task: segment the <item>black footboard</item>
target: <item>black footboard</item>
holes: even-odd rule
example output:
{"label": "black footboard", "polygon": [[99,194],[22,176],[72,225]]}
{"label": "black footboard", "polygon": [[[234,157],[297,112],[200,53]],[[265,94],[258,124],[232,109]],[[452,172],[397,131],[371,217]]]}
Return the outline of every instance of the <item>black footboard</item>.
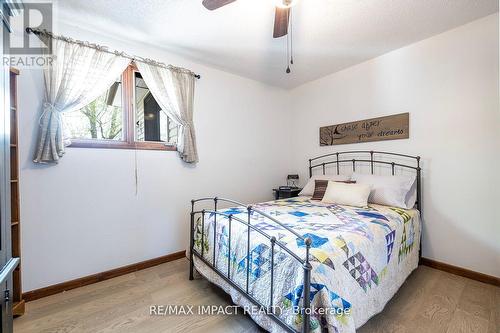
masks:
{"label": "black footboard", "polygon": [[[233,200],[220,198],[203,198],[191,201],[192,206],[190,220],[190,266],[189,279],[193,281],[194,265],[193,258],[195,256],[212,270],[233,288],[243,295],[254,305],[266,309],[266,314],[287,331],[292,332],[296,332],[296,330],[283,321],[274,311],[273,303],[274,281],[274,249],[277,246],[287,253],[303,267],[304,283],[302,311],[301,312],[303,317],[302,332],[306,333],[310,331],[310,296],[311,271],[312,267],[309,261],[309,254],[311,243],[311,238],[304,237],[274,218],[259,210]],[[241,223],[247,227],[246,270],[246,284],[245,288],[240,287],[231,279],[230,262],[231,255],[228,256],[228,268],[227,272],[222,272],[216,265],[216,234],[217,216],[223,216],[228,219],[229,237],[229,253],[231,253],[231,225],[234,223]],[[263,236],[269,240],[271,249],[271,267],[270,276],[271,282],[269,288],[270,301],[269,304],[263,304],[252,296],[249,292],[250,270],[250,234],[252,230]],[[305,259],[303,259],[274,237],[259,229],[252,225],[250,220],[252,213],[260,214],[270,221],[280,226],[284,229],[303,241],[306,247],[306,252]],[[210,263],[204,256],[204,239],[209,236],[204,234],[205,220],[205,213],[214,214],[214,224],[213,259]],[[248,216],[247,221],[238,217],[218,211],[218,202],[225,202],[246,207]],[[202,245],[200,251],[195,249],[195,216],[201,214],[201,241]],[[202,201],[213,201],[214,205],[213,210],[195,210],[195,204]]]}

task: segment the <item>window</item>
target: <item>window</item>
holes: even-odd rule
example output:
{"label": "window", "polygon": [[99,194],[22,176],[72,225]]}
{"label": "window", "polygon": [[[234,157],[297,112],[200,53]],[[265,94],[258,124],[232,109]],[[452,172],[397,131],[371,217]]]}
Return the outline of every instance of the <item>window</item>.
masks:
{"label": "window", "polygon": [[114,140],[123,141],[123,124],[122,91],[121,76],[111,86],[106,92],[88,105],[77,111],[64,114],[66,127],[70,134],[72,139],[105,140]]}
{"label": "window", "polygon": [[157,103],[135,65],[131,64],[115,82],[109,87],[107,91],[95,100],[79,110],[64,114],[64,122],[72,140],[71,147],[119,148],[132,149],[174,150],[177,142],[178,126]]}
{"label": "window", "polygon": [[171,143],[176,143],[177,141],[178,125],[168,117],[168,115],[163,111],[154,98],[148,88],[140,73],[136,71],[134,72],[135,102],[135,126],[136,124],[135,137],[136,141],[164,142]]}

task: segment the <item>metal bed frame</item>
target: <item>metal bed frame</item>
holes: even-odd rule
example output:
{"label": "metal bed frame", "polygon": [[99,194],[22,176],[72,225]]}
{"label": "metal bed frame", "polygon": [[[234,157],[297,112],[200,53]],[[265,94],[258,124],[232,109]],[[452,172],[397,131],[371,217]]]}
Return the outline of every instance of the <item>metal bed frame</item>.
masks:
{"label": "metal bed frame", "polygon": [[[370,163],[371,174],[374,174],[374,165],[390,165],[391,167],[392,175],[395,175],[395,166],[414,170],[416,173],[416,180],[417,194],[416,207],[422,214],[421,185],[421,177],[420,156],[413,156],[404,154],[380,151],[352,150],[354,151],[349,151],[337,152],[316,157],[309,160],[309,176],[312,177],[312,171],[316,168],[322,167],[324,176],[327,165],[335,164],[336,166],[337,176],[340,171],[340,163],[352,163],[352,172],[356,171],[356,162]],[[374,154],[380,155],[395,156],[415,160],[415,165],[410,165],[393,162],[376,160]],[[342,155],[350,155],[354,154],[358,155],[363,154],[369,154],[369,158],[363,159],[356,158],[350,159],[340,159]],[[335,160],[326,162],[319,163],[312,165],[313,161],[319,160],[325,158],[330,157],[335,155]]]}
{"label": "metal bed frame", "polygon": [[[249,205],[234,200],[216,197],[205,197],[191,200],[190,227],[190,262],[189,279],[194,280],[194,255],[233,288],[243,295],[254,305],[266,310],[266,314],[288,332],[297,332],[294,328],[289,326],[273,311],[274,273],[274,250],[277,246],[286,252],[303,267],[304,283],[303,295],[309,295],[311,288],[311,272],[312,268],[309,257],[310,247],[312,242],[310,238],[303,236],[266,213]],[[336,165],[336,172],[340,175],[340,164],[352,163],[352,172],[356,171],[356,163],[369,163],[371,172],[374,175],[374,165],[391,165],[392,175],[395,175],[395,167],[407,168],[416,171],[417,200],[415,205],[422,215],[421,178],[420,156],[414,156],[403,154],[379,151],[354,150],[350,151],[337,152],[323,155],[309,159],[309,177],[313,176],[313,169],[321,168],[324,176],[326,172],[326,165]],[[269,240],[271,248],[270,293],[270,302],[266,305],[254,298],[249,292],[250,270],[250,239],[251,230],[257,232]],[[230,270],[231,250],[231,226],[234,221],[247,226],[246,284],[244,289],[231,280]],[[254,213],[262,216],[281,227],[303,241],[305,245],[305,258],[303,259],[284,244],[251,224],[251,217]],[[223,272],[216,267],[216,228],[218,215],[228,221],[228,272]],[[214,238],[212,263],[204,257],[204,236],[205,213],[214,214]],[[247,220],[218,211],[218,202],[223,202],[245,207],[247,211]],[[301,332],[306,333],[310,332],[310,297],[303,297],[301,312],[303,316]],[[195,218],[197,214],[201,214],[201,252],[195,249]],[[414,160],[415,165],[409,165],[396,162],[377,160],[375,156],[384,155]],[[195,210],[195,203],[213,201],[213,210]],[[353,155],[370,154],[365,158],[341,159],[342,155]],[[323,160],[334,156],[335,160],[329,160],[313,164],[314,161]],[[421,257],[421,245],[418,256]]]}

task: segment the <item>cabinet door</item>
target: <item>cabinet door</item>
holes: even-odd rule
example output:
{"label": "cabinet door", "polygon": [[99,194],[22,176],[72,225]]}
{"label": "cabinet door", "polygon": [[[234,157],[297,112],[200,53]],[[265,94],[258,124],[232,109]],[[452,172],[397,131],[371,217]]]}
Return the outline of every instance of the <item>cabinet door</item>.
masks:
{"label": "cabinet door", "polygon": [[[0,295],[1,317],[1,333],[8,333],[13,331],[12,324],[12,273],[18,264],[19,259],[11,257],[11,227],[10,178],[10,110],[9,91],[10,87],[9,82],[9,70],[2,62],[0,69],[0,107],[2,111],[0,115]],[[4,14],[5,13],[5,1],[1,1],[0,13],[3,21],[0,25],[0,54],[4,56],[3,43],[3,30],[7,28]]]}

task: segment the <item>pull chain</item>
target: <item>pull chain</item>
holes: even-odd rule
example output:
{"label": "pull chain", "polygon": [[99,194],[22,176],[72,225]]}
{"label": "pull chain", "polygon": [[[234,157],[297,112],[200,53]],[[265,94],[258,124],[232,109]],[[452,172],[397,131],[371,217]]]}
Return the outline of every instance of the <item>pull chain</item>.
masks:
{"label": "pull chain", "polygon": [[286,73],[289,74],[291,72],[289,64],[289,56],[290,52],[289,47],[289,34],[287,34],[286,39],[286,58],[287,64]]}
{"label": "pull chain", "polygon": [[293,30],[292,13],[293,13],[291,9],[290,11],[290,21],[289,25],[290,29],[290,64],[293,65]]}
{"label": "pull chain", "polygon": [[292,14],[292,10],[290,9],[289,19],[287,23],[288,23],[288,27],[291,33],[287,33],[286,37],[286,52],[287,64],[286,73],[288,74],[291,72],[290,65],[293,65],[294,61],[293,60],[293,35]]}

